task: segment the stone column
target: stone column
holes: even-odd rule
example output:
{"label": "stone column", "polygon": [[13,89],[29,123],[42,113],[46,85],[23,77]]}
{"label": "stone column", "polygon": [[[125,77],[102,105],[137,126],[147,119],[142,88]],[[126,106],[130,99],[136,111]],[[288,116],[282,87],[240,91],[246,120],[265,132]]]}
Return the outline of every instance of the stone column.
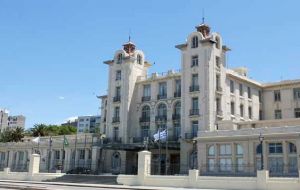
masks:
{"label": "stone column", "polygon": [[243,148],[243,161],[245,166],[246,164],[246,168],[242,168],[245,170],[243,171],[250,172],[250,168],[249,165],[250,167],[249,158],[249,142],[247,141],[242,143],[241,144]]}
{"label": "stone column", "polygon": [[249,150],[248,157],[248,162],[250,167],[249,170],[251,173],[254,172],[256,172],[257,168],[256,170],[256,164],[255,166],[256,160],[256,150],[255,143],[252,141],[248,142],[249,145],[248,146],[248,152]]}
{"label": "stone column", "polygon": [[40,155],[38,154],[32,154],[30,158],[29,169],[29,170],[28,174],[31,176],[32,176],[37,173],[39,173],[40,159]]}
{"label": "stone column", "polygon": [[236,155],[236,144],[235,143],[231,143],[231,148],[232,152],[231,150],[232,155],[232,159],[231,157],[232,161],[232,167],[231,168],[233,173],[236,173],[237,171]]}
{"label": "stone column", "polygon": [[265,170],[259,170],[261,171],[257,171],[257,178],[256,176],[257,184],[257,189],[260,190],[264,190],[268,189],[267,184],[269,177],[269,171]]}
{"label": "stone column", "polygon": [[93,148],[92,146],[92,156],[91,165],[91,169],[92,171],[96,171],[98,167],[97,165],[98,155],[97,157],[98,153],[98,147],[94,146]]}
{"label": "stone column", "polygon": [[284,166],[283,171],[284,174],[288,173],[288,154],[287,145],[286,141],[282,141],[283,153],[283,162]]}
{"label": "stone column", "polygon": [[262,146],[263,150],[263,156],[264,166],[264,170],[269,170],[268,164],[269,166],[268,161],[268,143],[265,141],[263,141],[263,148]]}
{"label": "stone column", "polygon": [[86,148],[84,150],[85,155],[84,158],[84,167],[87,168],[88,168],[89,164],[88,166],[88,158],[89,150],[90,149]]}
{"label": "stone column", "polygon": [[138,184],[140,185],[144,185],[145,181],[145,178],[151,174],[151,152],[147,151],[142,151],[138,153],[138,176],[137,174],[138,180]]}
{"label": "stone column", "polygon": [[219,166],[218,168],[219,163],[218,165],[219,161],[219,144],[215,143],[215,164],[214,162],[215,166],[214,164],[214,169],[216,173],[219,171]]}
{"label": "stone column", "polygon": [[297,160],[299,175],[299,179],[300,177],[300,139],[297,139],[296,141],[297,155]]}

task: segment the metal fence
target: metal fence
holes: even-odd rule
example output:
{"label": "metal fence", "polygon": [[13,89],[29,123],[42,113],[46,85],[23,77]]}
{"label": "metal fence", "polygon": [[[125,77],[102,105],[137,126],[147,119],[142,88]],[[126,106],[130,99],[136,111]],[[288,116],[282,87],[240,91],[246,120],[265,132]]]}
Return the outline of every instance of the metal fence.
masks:
{"label": "metal fence", "polygon": [[12,164],[10,167],[10,171],[13,172],[28,172],[29,162],[25,163]]}

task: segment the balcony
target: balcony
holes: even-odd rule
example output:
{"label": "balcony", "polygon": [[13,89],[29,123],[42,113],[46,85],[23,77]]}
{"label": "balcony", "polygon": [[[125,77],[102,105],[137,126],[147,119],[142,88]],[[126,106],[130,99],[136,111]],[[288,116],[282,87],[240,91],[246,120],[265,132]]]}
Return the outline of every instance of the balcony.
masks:
{"label": "balcony", "polygon": [[142,98],[142,102],[150,101],[151,100],[151,96],[143,96]]}
{"label": "balcony", "polygon": [[199,114],[199,109],[191,109],[190,112],[190,116],[198,116]]}
{"label": "balcony", "polygon": [[163,99],[167,99],[167,94],[160,94],[162,95],[157,95],[157,100]]}
{"label": "balcony", "polygon": [[199,85],[194,85],[190,86],[190,92],[195,92],[199,91]]}
{"label": "balcony", "polygon": [[112,123],[119,123],[120,121],[120,117],[113,117],[112,119]]}
{"label": "balcony", "polygon": [[112,138],[106,138],[103,140],[103,144],[116,144],[119,143],[117,144],[122,143],[122,139],[119,137],[114,137]]}
{"label": "balcony", "polygon": [[195,132],[191,133],[185,133],[185,139],[187,140],[191,140],[196,137],[197,137],[197,133]]}
{"label": "balcony", "polygon": [[175,121],[179,121],[181,119],[181,115],[179,114],[173,114],[172,116],[172,120]]}
{"label": "balcony", "polygon": [[180,97],[181,97],[181,92],[174,92],[174,96],[175,98]]}
{"label": "balcony", "polygon": [[150,122],[150,117],[141,117],[140,120],[140,122]]}
{"label": "balcony", "polygon": [[120,102],[121,101],[121,97],[120,96],[116,96],[114,97],[113,98],[113,102]]}
{"label": "balcony", "polygon": [[156,122],[166,122],[167,120],[167,116],[156,116],[155,119]]}

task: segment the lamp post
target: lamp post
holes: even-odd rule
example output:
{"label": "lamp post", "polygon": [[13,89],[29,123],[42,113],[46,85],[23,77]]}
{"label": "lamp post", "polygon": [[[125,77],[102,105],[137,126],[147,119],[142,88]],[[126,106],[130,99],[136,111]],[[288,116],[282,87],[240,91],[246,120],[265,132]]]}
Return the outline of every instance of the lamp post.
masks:
{"label": "lamp post", "polygon": [[259,138],[261,150],[261,170],[264,170],[264,166],[263,153],[263,142],[264,138],[260,132]]}
{"label": "lamp post", "polygon": [[196,155],[196,145],[197,141],[194,139],[192,140],[193,148],[193,161],[192,159],[193,163],[192,169],[196,169],[195,159]]}

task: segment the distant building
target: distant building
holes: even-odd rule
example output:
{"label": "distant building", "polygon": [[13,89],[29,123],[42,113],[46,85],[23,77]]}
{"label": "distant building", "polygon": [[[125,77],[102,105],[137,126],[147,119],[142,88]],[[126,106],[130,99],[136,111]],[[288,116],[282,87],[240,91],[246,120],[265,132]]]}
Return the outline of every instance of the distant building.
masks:
{"label": "distant building", "polygon": [[9,111],[4,109],[0,109],[0,131],[2,131],[9,127],[10,128],[14,128],[18,127],[25,128],[25,116],[21,115],[13,116],[9,116]]}
{"label": "distant building", "polygon": [[9,116],[8,119],[8,127],[11,128],[16,128],[18,127],[25,128],[25,117],[22,115],[19,115],[15,116]]}
{"label": "distant building", "polygon": [[95,133],[97,128],[100,128],[100,124],[101,118],[100,116],[79,116],[78,119],[77,128],[77,132],[80,133]]}
{"label": "distant building", "polygon": [[77,128],[78,122],[78,117],[73,117],[75,118],[69,118],[66,122],[61,124],[63,126],[72,126]]}

